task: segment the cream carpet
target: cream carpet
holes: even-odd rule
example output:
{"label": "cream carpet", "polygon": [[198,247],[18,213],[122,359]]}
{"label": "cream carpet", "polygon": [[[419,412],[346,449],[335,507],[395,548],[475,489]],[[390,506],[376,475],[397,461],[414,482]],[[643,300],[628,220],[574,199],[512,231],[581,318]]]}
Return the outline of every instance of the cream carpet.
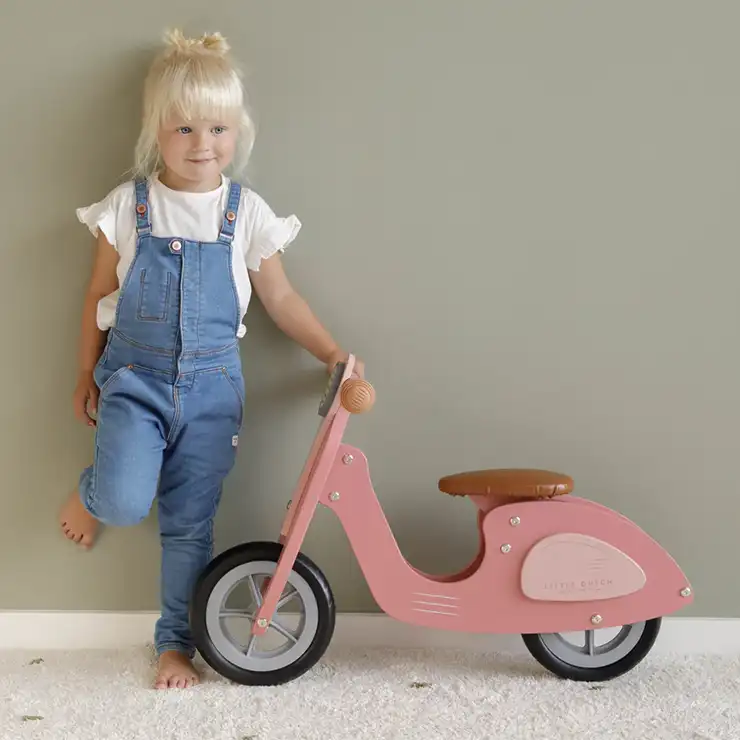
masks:
{"label": "cream carpet", "polygon": [[5,740],[105,740],[431,740],[435,739],[496,740],[511,738],[546,740],[738,740],[740,736],[740,657],[650,657],[628,676],[603,685],[572,684],[551,677],[528,658],[442,651],[330,650],[320,665],[297,682],[278,688],[250,688],[231,685],[209,671],[203,684],[193,690],[151,691],[151,652],[144,648],[119,651],[0,652],[0,739]]}

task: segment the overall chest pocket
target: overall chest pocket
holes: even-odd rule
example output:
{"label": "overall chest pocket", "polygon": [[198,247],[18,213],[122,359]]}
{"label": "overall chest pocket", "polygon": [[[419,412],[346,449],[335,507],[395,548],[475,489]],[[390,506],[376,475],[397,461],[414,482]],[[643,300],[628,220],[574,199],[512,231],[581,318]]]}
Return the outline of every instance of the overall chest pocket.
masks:
{"label": "overall chest pocket", "polygon": [[167,322],[171,298],[172,288],[174,277],[172,273],[164,271],[147,269],[141,269],[139,277],[139,288],[137,306],[137,318],[142,321]]}

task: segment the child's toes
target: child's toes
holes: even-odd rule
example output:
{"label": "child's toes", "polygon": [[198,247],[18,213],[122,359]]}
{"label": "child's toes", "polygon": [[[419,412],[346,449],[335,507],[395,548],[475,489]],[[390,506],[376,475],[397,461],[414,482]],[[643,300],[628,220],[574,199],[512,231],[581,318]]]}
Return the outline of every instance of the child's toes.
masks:
{"label": "child's toes", "polygon": [[97,520],[84,508],[78,492],[74,491],[68,498],[61,510],[59,518],[61,528],[64,535],[70,541],[87,549],[93,544],[98,526]]}
{"label": "child's toes", "polygon": [[172,688],[183,689],[193,687],[197,682],[198,674],[188,657],[180,653],[173,651],[166,651],[160,656],[159,661],[158,673],[155,683],[155,688]]}

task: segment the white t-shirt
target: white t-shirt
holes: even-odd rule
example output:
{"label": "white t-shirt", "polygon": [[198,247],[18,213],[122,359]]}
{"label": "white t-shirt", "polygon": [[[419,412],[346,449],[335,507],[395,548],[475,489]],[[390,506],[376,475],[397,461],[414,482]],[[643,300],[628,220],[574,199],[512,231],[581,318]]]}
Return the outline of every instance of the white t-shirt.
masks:
{"label": "white t-shirt", "polygon": [[[247,330],[241,321],[246,313],[252,292],[248,270],[258,271],[262,261],[285,249],[296,237],[302,225],[295,215],[283,218],[277,216],[266,202],[252,190],[243,186],[232,246],[233,251],[232,268],[240,306],[240,325],[236,336],[243,337]],[[188,240],[204,242],[217,241],[226,208],[231,181],[224,175],[219,189],[202,193],[176,191],[166,187],[155,174],[149,181],[150,220],[154,237],[178,236]],[[136,200],[134,182],[130,181],[115,188],[101,201],[76,211],[78,219],[97,237],[99,228],[120,255],[117,271],[119,289],[100,300],[97,312],[97,325],[103,332],[113,326],[120,289],[133,261],[136,248]]]}

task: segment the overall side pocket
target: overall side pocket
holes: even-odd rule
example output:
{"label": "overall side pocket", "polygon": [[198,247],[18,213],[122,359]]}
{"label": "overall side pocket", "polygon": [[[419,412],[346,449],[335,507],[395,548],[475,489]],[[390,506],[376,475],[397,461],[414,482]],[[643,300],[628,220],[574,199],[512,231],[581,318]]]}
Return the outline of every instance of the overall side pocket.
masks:
{"label": "overall side pocket", "polygon": [[239,418],[238,425],[241,429],[243,422],[245,400],[244,383],[243,378],[239,375],[238,379],[233,377],[229,370],[225,367],[221,367],[221,371],[233,390],[239,404]]}
{"label": "overall side pocket", "polygon": [[[99,405],[102,403],[107,392],[109,392],[113,385],[126,373],[132,370],[131,366],[125,365],[116,370],[107,377],[99,387]],[[95,381],[98,382],[97,376]]]}

